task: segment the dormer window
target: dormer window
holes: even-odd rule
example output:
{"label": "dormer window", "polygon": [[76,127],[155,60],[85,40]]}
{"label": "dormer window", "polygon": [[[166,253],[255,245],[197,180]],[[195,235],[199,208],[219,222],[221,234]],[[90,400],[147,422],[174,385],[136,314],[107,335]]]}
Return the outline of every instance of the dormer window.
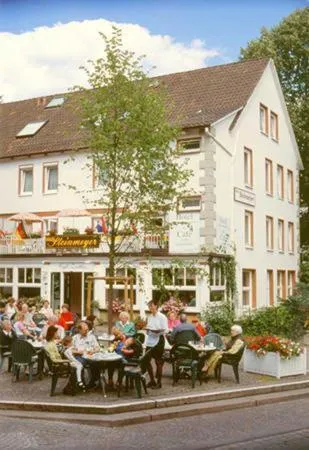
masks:
{"label": "dormer window", "polygon": [[24,137],[33,136],[48,122],[46,121],[38,121],[36,122],[31,122],[26,125],[16,136],[17,137]]}
{"label": "dormer window", "polygon": [[55,97],[47,104],[45,108],[53,108],[62,106],[64,104],[65,98],[63,97]]}

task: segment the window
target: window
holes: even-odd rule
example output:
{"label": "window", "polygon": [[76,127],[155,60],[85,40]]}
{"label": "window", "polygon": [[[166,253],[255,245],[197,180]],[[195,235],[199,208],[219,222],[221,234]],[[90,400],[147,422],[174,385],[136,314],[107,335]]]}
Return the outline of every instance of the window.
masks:
{"label": "window", "polygon": [[18,283],[25,284],[40,284],[41,282],[41,269],[39,268],[34,268],[30,267],[32,268],[19,268],[18,271]]}
{"label": "window", "polygon": [[184,197],[179,199],[178,202],[178,211],[200,211],[201,209],[201,196],[187,196],[189,197]]}
{"label": "window", "polygon": [[252,150],[245,148],[244,151],[244,184],[248,187],[253,187],[253,161]]}
{"label": "window", "polygon": [[284,171],[282,166],[281,165],[277,165],[277,192],[279,199],[283,200],[284,198]]}
{"label": "window", "polygon": [[[136,304],[136,292],[137,282],[136,269],[129,267],[125,267],[121,268],[115,268],[115,277],[132,277],[133,285],[133,304]],[[119,300],[122,304],[125,300],[125,284],[124,280],[116,280],[113,289],[114,300]],[[130,300],[130,285],[128,282],[128,300]],[[109,276],[109,269],[106,269],[106,276]],[[108,289],[106,289],[106,300],[108,297]],[[106,285],[109,283],[105,280]]]}
{"label": "window", "polygon": [[265,159],[265,189],[267,194],[272,196],[273,194],[273,165],[271,160],[267,159]]}
{"label": "window", "polygon": [[31,122],[26,125],[16,136],[17,137],[23,137],[32,136],[36,134],[47,122],[48,121],[40,121],[36,122]]}
{"label": "window", "polygon": [[278,248],[279,252],[284,252],[284,243],[285,245],[284,238],[284,222],[282,219],[278,219]]}
{"label": "window", "polygon": [[267,297],[266,295],[267,302],[266,306],[272,306],[274,303],[274,285],[273,274],[273,270],[267,270]]}
{"label": "window", "polygon": [[254,244],[253,219],[253,212],[249,211],[245,211],[245,243],[246,247],[250,247],[252,248]]}
{"label": "window", "polygon": [[272,217],[268,216],[266,216],[266,246],[267,250],[273,250],[274,248],[274,222]]}
{"label": "window", "polygon": [[27,166],[23,167],[19,167],[19,195],[32,195],[33,191],[33,167],[31,166]]}
{"label": "window", "polygon": [[288,271],[287,274],[288,274],[287,289],[287,294],[288,296],[292,296],[294,293],[294,291],[296,283],[296,275],[295,271]]}
{"label": "window", "polygon": [[108,177],[107,172],[102,169],[100,169],[94,162],[93,167],[93,189],[99,188],[107,184],[108,180]]}
{"label": "window", "polygon": [[277,273],[277,301],[279,301],[282,299],[286,299],[286,275],[284,270],[278,270]]}
{"label": "window", "polygon": [[288,252],[290,253],[294,253],[295,248],[294,243],[294,223],[292,222],[288,222]]}
{"label": "window", "polygon": [[271,111],[270,114],[270,132],[271,138],[277,141],[278,141],[278,115]]}
{"label": "window", "polygon": [[152,280],[153,298],[157,300],[163,301],[167,300],[171,297],[179,298],[183,303],[190,307],[196,307],[196,276],[195,271],[190,268],[176,268],[169,267],[165,268],[152,268]]}
{"label": "window", "polygon": [[12,283],[13,281],[13,269],[11,268],[0,268],[0,283]]}
{"label": "window", "polygon": [[200,139],[192,139],[188,140],[178,141],[178,146],[181,146],[183,153],[192,153],[199,152],[200,150],[200,143],[201,143]]}
{"label": "window", "polygon": [[212,264],[210,267],[210,279],[209,277],[210,283],[209,282],[210,288],[210,302],[214,302],[223,301],[225,300],[225,288],[226,288],[224,268],[219,264]]}
{"label": "window", "polygon": [[51,232],[49,231],[54,231],[56,234],[58,231],[58,220],[54,218],[47,218],[49,219],[44,219],[44,228],[46,233]]}
{"label": "window", "polygon": [[256,306],[256,272],[255,270],[247,269],[243,269],[242,274],[242,306],[245,306],[255,308]]}
{"label": "window", "polygon": [[294,203],[294,176],[293,171],[289,170],[287,172],[287,192],[288,200],[290,203]]}
{"label": "window", "polygon": [[52,108],[62,106],[65,100],[65,98],[63,97],[54,97],[46,106],[45,108]]}
{"label": "window", "polygon": [[46,193],[56,193],[58,189],[58,163],[54,163],[50,164],[45,164],[43,167],[43,192]]}
{"label": "window", "polygon": [[268,108],[262,104],[260,104],[260,131],[265,134],[268,135]]}

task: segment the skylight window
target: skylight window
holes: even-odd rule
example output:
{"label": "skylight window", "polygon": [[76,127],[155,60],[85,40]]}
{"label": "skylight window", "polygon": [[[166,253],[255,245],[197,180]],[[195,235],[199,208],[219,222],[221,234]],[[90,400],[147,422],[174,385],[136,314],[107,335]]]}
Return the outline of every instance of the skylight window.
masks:
{"label": "skylight window", "polygon": [[54,97],[46,106],[46,108],[52,108],[62,106],[65,100],[65,98],[63,97]]}
{"label": "skylight window", "polygon": [[35,122],[31,122],[26,125],[16,136],[17,137],[21,137],[32,136],[36,134],[47,122],[48,121],[39,121]]}

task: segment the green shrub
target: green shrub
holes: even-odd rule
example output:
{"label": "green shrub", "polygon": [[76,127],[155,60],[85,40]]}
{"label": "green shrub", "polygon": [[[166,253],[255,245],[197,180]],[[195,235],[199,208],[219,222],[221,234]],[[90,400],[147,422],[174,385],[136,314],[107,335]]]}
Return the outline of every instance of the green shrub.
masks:
{"label": "green shrub", "polygon": [[233,307],[230,303],[225,303],[219,306],[209,306],[202,310],[201,315],[201,320],[208,323],[211,327],[212,331],[224,336],[230,335],[230,330],[231,326],[235,323],[235,315]]}

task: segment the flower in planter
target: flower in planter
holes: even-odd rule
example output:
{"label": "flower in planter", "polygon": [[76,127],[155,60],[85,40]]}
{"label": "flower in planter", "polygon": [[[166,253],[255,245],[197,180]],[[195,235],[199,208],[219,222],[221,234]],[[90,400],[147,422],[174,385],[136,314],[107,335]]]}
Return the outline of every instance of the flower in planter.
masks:
{"label": "flower in planter", "polygon": [[288,339],[282,338],[275,336],[257,336],[255,337],[249,337],[245,338],[248,349],[255,352],[257,356],[264,356],[268,352],[279,352],[281,359],[289,359],[295,356],[299,356],[303,351],[303,347],[298,343]]}
{"label": "flower in planter", "polygon": [[115,313],[120,313],[120,312],[125,310],[125,303],[117,298],[115,299],[113,299],[112,306],[112,311]]}
{"label": "flower in planter", "polygon": [[64,235],[73,235],[80,234],[79,231],[80,230],[76,228],[72,228],[68,227],[64,229],[63,234]]}
{"label": "flower in planter", "polygon": [[94,229],[92,227],[88,226],[87,226],[84,231],[85,231],[86,234],[90,235],[94,234]]}
{"label": "flower in planter", "polygon": [[177,316],[182,312],[184,311],[185,306],[179,299],[172,297],[169,300],[165,301],[162,305],[162,312],[166,314],[167,314],[170,312],[174,312]]}

